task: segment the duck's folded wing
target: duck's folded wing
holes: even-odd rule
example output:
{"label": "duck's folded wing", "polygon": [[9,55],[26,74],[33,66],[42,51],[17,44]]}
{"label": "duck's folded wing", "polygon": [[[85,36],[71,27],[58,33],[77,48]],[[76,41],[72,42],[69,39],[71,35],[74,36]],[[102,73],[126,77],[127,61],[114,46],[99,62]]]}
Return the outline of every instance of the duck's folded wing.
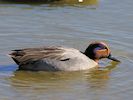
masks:
{"label": "duck's folded wing", "polygon": [[14,51],[10,54],[8,55],[11,55],[12,59],[19,65],[21,65],[34,62],[39,60],[42,59],[47,58],[45,59],[50,59],[61,60],[62,57],[65,51],[66,50],[61,47],[43,47],[41,48],[29,48],[25,49],[13,50]]}

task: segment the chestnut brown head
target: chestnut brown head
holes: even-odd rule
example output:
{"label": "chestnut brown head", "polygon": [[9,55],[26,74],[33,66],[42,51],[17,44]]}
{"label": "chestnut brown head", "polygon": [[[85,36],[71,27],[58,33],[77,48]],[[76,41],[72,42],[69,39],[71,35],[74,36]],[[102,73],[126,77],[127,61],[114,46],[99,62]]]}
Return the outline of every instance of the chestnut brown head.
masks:
{"label": "chestnut brown head", "polygon": [[91,59],[92,59],[97,62],[101,59],[103,58],[107,58],[113,60],[114,61],[121,62],[115,58],[111,56],[111,51],[106,43],[102,42],[94,42],[92,43],[91,43],[85,51],[84,54],[90,58]]}

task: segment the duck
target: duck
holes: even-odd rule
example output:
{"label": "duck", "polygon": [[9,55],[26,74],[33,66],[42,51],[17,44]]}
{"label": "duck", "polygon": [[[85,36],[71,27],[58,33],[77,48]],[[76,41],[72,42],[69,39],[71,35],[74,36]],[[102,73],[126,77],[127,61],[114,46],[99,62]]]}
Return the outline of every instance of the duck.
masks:
{"label": "duck", "polygon": [[95,42],[91,42],[84,52],[82,52],[79,50],[72,48],[60,46],[46,46],[35,48],[29,48],[19,49],[11,50],[13,51],[9,54],[10,56],[15,62],[18,66],[19,70],[23,70],[38,71],[74,71],[87,70],[98,66],[99,59],[100,60],[104,58],[107,58],[114,61],[119,62],[120,62],[119,60],[113,57],[112,58],[110,47],[104,42],[99,41],[101,42],[93,41]]}

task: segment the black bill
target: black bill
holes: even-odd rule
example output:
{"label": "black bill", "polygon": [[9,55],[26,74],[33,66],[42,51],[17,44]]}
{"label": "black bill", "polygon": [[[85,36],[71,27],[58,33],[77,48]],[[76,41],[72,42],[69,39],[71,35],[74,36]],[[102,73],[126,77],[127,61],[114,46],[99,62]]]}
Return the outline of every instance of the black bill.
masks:
{"label": "black bill", "polygon": [[111,56],[111,53],[107,58],[114,61],[119,62],[121,61]]}

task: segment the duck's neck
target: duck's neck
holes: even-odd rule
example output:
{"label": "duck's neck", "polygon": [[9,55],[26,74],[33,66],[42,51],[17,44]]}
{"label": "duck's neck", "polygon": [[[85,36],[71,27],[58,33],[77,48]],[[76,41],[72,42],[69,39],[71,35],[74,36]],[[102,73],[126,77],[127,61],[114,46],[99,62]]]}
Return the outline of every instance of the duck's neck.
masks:
{"label": "duck's neck", "polygon": [[97,63],[100,61],[94,57],[93,54],[89,54],[85,52],[80,52],[82,53],[88,57],[89,58],[93,60]]}
{"label": "duck's neck", "polygon": [[100,61],[97,59],[93,60],[97,63]]}

